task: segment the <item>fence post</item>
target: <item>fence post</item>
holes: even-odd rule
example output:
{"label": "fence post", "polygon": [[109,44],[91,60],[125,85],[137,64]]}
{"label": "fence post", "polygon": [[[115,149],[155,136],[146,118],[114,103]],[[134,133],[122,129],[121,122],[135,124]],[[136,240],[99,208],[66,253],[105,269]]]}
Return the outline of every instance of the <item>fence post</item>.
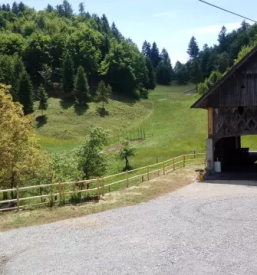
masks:
{"label": "fence post", "polygon": [[185,167],[185,159],[186,159],[185,155],[183,155],[183,167]]}
{"label": "fence post", "polygon": [[104,178],[102,176],[102,196],[104,196]]}
{"label": "fence post", "polygon": [[126,177],[127,189],[129,186],[129,173],[127,169],[126,171]]}
{"label": "fence post", "polygon": [[173,171],[175,171],[175,159],[173,157]]}
{"label": "fence post", "polygon": [[156,161],[156,163],[159,163],[158,158],[157,156]]}
{"label": "fence post", "polygon": [[165,175],[165,162],[163,162],[163,175]]}
{"label": "fence post", "polygon": [[17,207],[17,211],[19,211],[19,188],[17,183],[16,188],[16,197]]}
{"label": "fence post", "polygon": [[97,190],[97,194],[99,198],[100,195],[100,180],[98,177]]}
{"label": "fence post", "polygon": [[[61,183],[60,181],[58,185],[59,189],[59,203],[61,206],[62,202],[62,188]],[[51,189],[52,191],[52,187],[51,185]]]}
{"label": "fence post", "polygon": [[196,158],[196,151],[194,151],[194,158]]}
{"label": "fence post", "polygon": [[149,166],[147,166],[147,176],[149,182],[150,179]]}

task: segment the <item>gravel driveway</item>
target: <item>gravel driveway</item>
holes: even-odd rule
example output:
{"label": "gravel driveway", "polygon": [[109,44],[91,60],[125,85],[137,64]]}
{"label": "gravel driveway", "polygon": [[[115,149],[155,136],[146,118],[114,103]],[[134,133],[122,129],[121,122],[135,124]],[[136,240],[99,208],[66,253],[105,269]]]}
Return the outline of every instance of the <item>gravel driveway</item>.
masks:
{"label": "gravel driveway", "polygon": [[8,275],[69,274],[106,274],[110,275],[137,274],[164,274],[189,275],[224,274],[257,275],[257,187],[243,183],[229,182],[229,184],[196,183],[186,187],[164,197],[142,204],[75,219],[68,220],[52,224],[27,228],[0,233],[0,274]]}

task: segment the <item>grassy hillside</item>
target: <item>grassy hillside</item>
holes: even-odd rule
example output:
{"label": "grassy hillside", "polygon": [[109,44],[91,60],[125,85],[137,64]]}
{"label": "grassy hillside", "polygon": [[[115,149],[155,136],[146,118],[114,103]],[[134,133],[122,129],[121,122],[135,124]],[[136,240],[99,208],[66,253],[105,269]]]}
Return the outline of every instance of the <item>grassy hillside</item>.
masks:
{"label": "grassy hillside", "polygon": [[[136,148],[136,156],[131,159],[131,164],[135,167],[153,163],[158,159],[160,161],[186,152],[199,151],[205,151],[205,141],[207,134],[207,116],[206,111],[190,109],[191,104],[198,98],[198,95],[185,95],[184,92],[193,86],[188,86],[172,86],[168,87],[160,86],[150,93],[149,100],[143,100],[139,102],[122,102],[122,100],[115,99],[111,101],[107,108],[110,114],[102,118],[97,110],[99,105],[95,103],[91,103],[88,109],[82,109],[70,104],[61,102],[59,99],[51,99],[49,103],[49,108],[46,113],[47,115],[47,121],[36,122],[37,126],[36,132],[40,139],[40,142],[43,148],[51,152],[56,152],[62,150],[71,150],[80,144],[86,136],[90,127],[96,126],[100,126],[110,131],[111,138],[109,148],[111,162],[110,173],[118,171],[123,168],[123,163],[117,159],[116,154],[119,148],[119,138],[127,136],[134,139],[133,143]],[[139,140],[143,132],[146,138],[143,141]],[[36,116],[41,114],[37,111]]]}
{"label": "grassy hillside", "polygon": [[36,111],[36,132],[39,137],[40,142],[43,148],[49,151],[56,152],[62,150],[71,149],[80,144],[86,137],[90,128],[97,126],[102,127],[108,130],[112,139],[119,140],[124,134],[151,114],[153,110],[153,103],[148,100],[138,102],[136,101],[120,99],[112,99],[106,108],[107,113],[103,117],[98,110],[100,104],[92,103],[91,102],[87,108],[75,105],[70,102],[64,102],[60,99],[52,98],[49,101],[49,107],[46,113],[46,118],[41,118],[41,111]]}

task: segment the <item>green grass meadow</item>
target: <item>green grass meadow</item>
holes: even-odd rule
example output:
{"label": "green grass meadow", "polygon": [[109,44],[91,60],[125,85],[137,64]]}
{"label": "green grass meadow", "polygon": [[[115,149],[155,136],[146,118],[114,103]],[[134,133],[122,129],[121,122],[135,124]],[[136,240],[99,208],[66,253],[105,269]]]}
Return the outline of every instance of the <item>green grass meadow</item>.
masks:
{"label": "green grass meadow", "polygon": [[101,127],[109,131],[110,137],[108,148],[115,148],[109,153],[110,161],[109,174],[118,172],[122,170],[124,163],[117,158],[118,145],[121,139],[127,137],[134,140],[133,143],[136,149],[136,156],[130,159],[131,165],[136,168],[142,166],[171,158],[178,155],[195,151],[200,152],[205,151],[205,140],[207,136],[207,112],[204,110],[197,110],[189,108],[199,96],[184,94],[184,92],[194,87],[192,86],[158,86],[155,91],[151,91],[148,100],[135,101],[125,100],[118,98],[113,98],[106,107],[108,114],[102,117],[98,111],[100,104],[94,103],[90,103],[87,108],[82,108],[68,102],[63,102],[59,99],[50,98],[49,103],[49,107],[45,114],[47,119],[40,119],[41,111],[36,111],[36,132],[42,149],[52,153],[74,149],[80,145],[87,136],[89,129],[96,126]]}

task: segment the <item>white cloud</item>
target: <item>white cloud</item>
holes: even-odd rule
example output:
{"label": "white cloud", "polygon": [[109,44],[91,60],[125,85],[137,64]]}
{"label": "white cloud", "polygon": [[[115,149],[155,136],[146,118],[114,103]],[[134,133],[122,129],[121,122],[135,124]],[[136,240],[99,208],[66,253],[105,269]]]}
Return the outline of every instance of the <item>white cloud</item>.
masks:
{"label": "white cloud", "polygon": [[173,11],[166,11],[168,12],[157,13],[152,16],[156,18],[165,17],[170,17],[175,14],[174,13]]}
{"label": "white cloud", "polygon": [[[223,25],[221,23],[220,25],[215,25],[199,27],[187,29],[182,30],[181,32],[184,34],[201,35],[209,35],[218,34],[220,31]],[[231,30],[237,29],[239,28],[241,23],[239,22],[233,22],[235,23],[230,23],[224,24],[224,25],[227,29],[228,32],[233,31]]]}

